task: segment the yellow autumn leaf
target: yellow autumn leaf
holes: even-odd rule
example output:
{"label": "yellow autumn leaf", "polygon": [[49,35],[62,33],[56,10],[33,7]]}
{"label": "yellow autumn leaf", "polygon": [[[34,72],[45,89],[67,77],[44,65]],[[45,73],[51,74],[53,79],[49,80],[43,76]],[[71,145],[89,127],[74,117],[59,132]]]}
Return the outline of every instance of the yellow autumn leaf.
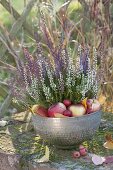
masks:
{"label": "yellow autumn leaf", "polygon": [[98,99],[99,103],[102,105],[105,103],[106,99],[106,97],[105,96],[101,94]]}
{"label": "yellow autumn leaf", "polygon": [[106,141],[103,146],[107,149],[113,149],[113,142],[112,135],[111,134],[107,134],[106,137]]}
{"label": "yellow autumn leaf", "polygon": [[107,149],[113,149],[113,142],[112,142],[109,141],[105,142],[103,146]]}
{"label": "yellow autumn leaf", "polygon": [[38,161],[38,163],[49,162],[49,158],[50,152],[48,146],[46,146],[45,150],[45,154],[42,158],[38,159],[37,163]]}
{"label": "yellow autumn leaf", "polygon": [[34,114],[32,108],[30,108],[27,110]]}
{"label": "yellow autumn leaf", "polygon": [[36,109],[39,105],[33,105],[32,108],[29,108],[30,112],[34,114]]}
{"label": "yellow autumn leaf", "polygon": [[81,103],[85,108],[86,110],[87,108],[87,98],[86,98],[82,100]]}

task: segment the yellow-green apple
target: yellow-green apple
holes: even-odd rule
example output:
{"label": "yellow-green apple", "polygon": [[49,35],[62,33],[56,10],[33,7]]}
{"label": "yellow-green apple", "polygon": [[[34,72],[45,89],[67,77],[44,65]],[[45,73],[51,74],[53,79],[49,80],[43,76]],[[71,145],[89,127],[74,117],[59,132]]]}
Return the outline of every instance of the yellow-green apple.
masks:
{"label": "yellow-green apple", "polygon": [[57,118],[65,118],[69,116],[66,116],[60,113],[54,113],[54,117]]}
{"label": "yellow-green apple", "polygon": [[95,112],[100,110],[101,106],[98,100],[94,99],[88,99],[87,102],[87,113],[90,113]]}
{"label": "yellow-green apple", "polygon": [[64,101],[63,99],[63,104],[67,107],[71,105],[72,103],[69,99],[65,99]]}
{"label": "yellow-green apple", "polygon": [[43,117],[48,117],[48,110],[42,106],[36,105],[34,105],[31,110],[32,110],[32,112],[39,115]]}
{"label": "yellow-green apple", "polygon": [[86,112],[86,111],[85,107],[81,104],[74,104],[76,105],[71,105],[68,109],[72,112],[72,116],[75,117],[84,115]]}
{"label": "yellow-green apple", "polygon": [[72,112],[69,110],[65,110],[63,113],[64,116],[72,117]]}
{"label": "yellow-green apple", "polygon": [[57,113],[64,114],[62,113],[66,110],[66,106],[62,103],[59,102],[53,105],[48,109],[48,113],[49,117],[55,117],[54,114]]}

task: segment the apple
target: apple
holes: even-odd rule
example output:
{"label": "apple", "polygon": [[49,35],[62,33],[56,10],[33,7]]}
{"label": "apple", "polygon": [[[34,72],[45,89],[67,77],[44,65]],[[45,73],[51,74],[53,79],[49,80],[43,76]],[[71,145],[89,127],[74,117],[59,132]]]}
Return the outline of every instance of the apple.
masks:
{"label": "apple", "polygon": [[64,114],[62,113],[66,110],[66,106],[62,103],[59,102],[53,105],[48,109],[48,113],[49,117],[55,117],[54,114],[57,113]]}
{"label": "apple", "polygon": [[70,117],[72,117],[72,112],[69,110],[65,110],[63,113],[63,115]]}
{"label": "apple", "polygon": [[36,105],[35,104],[32,108],[32,112],[39,115],[44,117],[48,117],[48,110],[42,106]]}
{"label": "apple", "polygon": [[79,158],[80,156],[80,152],[78,151],[74,151],[73,154],[74,159],[75,158]]}
{"label": "apple", "polygon": [[54,113],[54,117],[57,118],[65,118],[69,116],[66,116],[60,113]]}
{"label": "apple", "polygon": [[98,100],[94,99],[88,99],[87,102],[87,112],[88,114],[94,112],[99,111],[101,107],[101,106]]}
{"label": "apple", "polygon": [[72,103],[69,99],[65,99],[64,101],[63,99],[63,104],[67,107],[71,105]]}
{"label": "apple", "polygon": [[87,151],[84,147],[84,149],[80,149],[80,151],[79,151],[81,156],[86,156],[87,155]]}
{"label": "apple", "polygon": [[77,104],[75,105],[71,105],[69,108],[69,109],[72,113],[72,115],[73,117],[80,116],[84,115],[86,112],[86,111],[85,107],[81,104]]}
{"label": "apple", "polygon": [[80,145],[79,147],[79,151],[81,156],[86,156],[87,154],[87,150],[84,146]]}

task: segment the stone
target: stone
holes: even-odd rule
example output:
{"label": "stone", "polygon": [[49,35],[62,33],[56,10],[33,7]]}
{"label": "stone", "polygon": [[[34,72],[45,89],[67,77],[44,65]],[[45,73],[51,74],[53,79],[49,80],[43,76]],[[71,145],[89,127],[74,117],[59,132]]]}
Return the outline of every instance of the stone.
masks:
{"label": "stone", "polygon": [[0,170],[19,170],[20,168],[19,169],[20,164],[19,166],[20,159],[20,156],[15,154],[11,154],[5,153],[1,151],[0,152]]}

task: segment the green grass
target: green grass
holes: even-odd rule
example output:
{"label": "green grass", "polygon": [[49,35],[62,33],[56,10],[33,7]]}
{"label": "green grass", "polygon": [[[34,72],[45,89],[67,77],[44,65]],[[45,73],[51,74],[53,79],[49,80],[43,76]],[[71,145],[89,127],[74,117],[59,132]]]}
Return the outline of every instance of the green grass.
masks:
{"label": "green grass", "polygon": [[10,27],[11,23],[11,17],[7,11],[8,10],[5,10],[2,6],[1,4],[0,7],[0,15],[1,13],[0,17],[0,21],[5,25],[9,27]]}
{"label": "green grass", "polygon": [[[0,7],[0,20],[6,27],[10,28],[14,21],[13,17],[9,14],[9,13],[1,4]],[[12,6],[13,6],[16,11],[17,9],[17,12],[21,14],[24,8],[24,1],[16,0],[12,0],[11,3],[12,1]]]}
{"label": "green grass", "polygon": [[12,0],[13,7],[21,14],[22,10],[23,12],[24,4],[24,0]]}

